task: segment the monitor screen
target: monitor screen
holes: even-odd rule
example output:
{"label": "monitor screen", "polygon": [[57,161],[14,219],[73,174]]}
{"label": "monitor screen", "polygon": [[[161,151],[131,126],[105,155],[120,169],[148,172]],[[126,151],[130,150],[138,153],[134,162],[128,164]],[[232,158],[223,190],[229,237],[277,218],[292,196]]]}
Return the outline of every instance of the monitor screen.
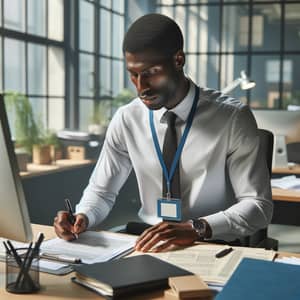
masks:
{"label": "monitor screen", "polygon": [[286,142],[287,144],[292,143],[296,143],[296,142],[300,143],[300,111],[271,110],[253,110],[253,113],[257,122],[259,128],[265,129],[271,131],[275,135],[281,135],[285,136]]}
{"label": "monitor screen", "polygon": [[7,117],[4,104],[3,95],[0,95],[0,237],[25,242],[32,240],[32,231],[26,202],[20,177],[13,145],[11,139]]}

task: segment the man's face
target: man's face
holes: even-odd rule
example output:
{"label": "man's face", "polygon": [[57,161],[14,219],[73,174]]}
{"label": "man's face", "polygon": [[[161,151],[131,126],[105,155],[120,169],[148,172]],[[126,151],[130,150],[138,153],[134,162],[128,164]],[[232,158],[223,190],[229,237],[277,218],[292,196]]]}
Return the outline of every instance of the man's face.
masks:
{"label": "man's face", "polygon": [[148,108],[154,110],[169,106],[174,98],[178,85],[179,80],[178,75],[178,71],[174,66],[173,57],[168,58],[160,56],[150,51],[146,51],[141,53],[132,53],[126,52],[125,55],[127,69],[130,75],[131,80],[135,86],[139,97]]}

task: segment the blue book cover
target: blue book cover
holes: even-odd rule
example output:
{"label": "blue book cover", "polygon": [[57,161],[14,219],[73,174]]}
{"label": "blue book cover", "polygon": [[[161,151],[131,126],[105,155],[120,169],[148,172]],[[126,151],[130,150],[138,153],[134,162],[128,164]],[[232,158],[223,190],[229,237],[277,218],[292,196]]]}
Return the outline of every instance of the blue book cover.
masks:
{"label": "blue book cover", "polygon": [[223,289],[216,298],[216,300],[284,300],[282,299],[291,300],[300,300],[300,266],[246,258],[245,257],[239,265]]}

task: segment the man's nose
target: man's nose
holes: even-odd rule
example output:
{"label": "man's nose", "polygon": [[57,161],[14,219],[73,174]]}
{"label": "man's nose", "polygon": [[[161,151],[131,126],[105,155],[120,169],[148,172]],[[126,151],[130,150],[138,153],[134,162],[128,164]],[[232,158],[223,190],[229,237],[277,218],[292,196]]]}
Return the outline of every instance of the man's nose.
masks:
{"label": "man's nose", "polygon": [[142,75],[139,75],[137,78],[136,84],[136,88],[138,92],[139,93],[149,88],[149,83],[146,77]]}

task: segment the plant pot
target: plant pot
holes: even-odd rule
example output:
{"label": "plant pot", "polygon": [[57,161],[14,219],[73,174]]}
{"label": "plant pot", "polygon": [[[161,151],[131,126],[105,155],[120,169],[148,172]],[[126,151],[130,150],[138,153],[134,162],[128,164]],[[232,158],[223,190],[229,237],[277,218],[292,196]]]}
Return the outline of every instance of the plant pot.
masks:
{"label": "plant pot", "polygon": [[15,152],[18,165],[20,173],[21,172],[26,172],[27,170],[27,165],[29,162],[29,157],[28,153],[20,151],[18,151],[16,150]]}
{"label": "plant pot", "polygon": [[33,145],[33,159],[32,159],[34,164],[50,164],[51,162],[51,155],[50,146],[48,145]]}
{"label": "plant pot", "polygon": [[61,148],[57,148],[53,145],[50,145],[50,151],[51,161],[54,162],[63,158],[63,152]]}

